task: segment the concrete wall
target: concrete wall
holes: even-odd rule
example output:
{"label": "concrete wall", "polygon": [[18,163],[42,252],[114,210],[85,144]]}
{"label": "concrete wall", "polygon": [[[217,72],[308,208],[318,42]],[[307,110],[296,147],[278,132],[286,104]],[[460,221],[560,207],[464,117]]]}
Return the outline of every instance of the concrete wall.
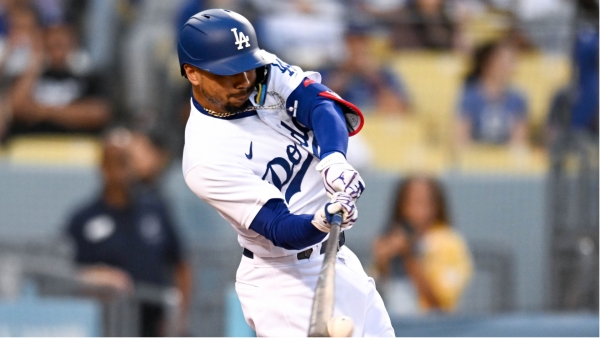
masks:
{"label": "concrete wall", "polygon": [[[545,178],[535,176],[468,176],[449,172],[441,178],[447,189],[454,226],[462,233],[472,246],[497,247],[513,257],[516,309],[521,310],[535,310],[544,308],[544,291],[547,277],[549,228],[545,219]],[[99,176],[95,169],[86,168],[43,168],[14,166],[0,163],[0,235],[3,239],[16,238],[31,239],[37,241],[58,236],[65,225],[69,214],[78,206],[88,201],[99,190]],[[175,163],[165,176],[164,190],[172,204],[172,208],[188,248],[199,248],[204,252],[212,250],[227,253],[235,263],[239,259],[240,252],[233,229],[218,214],[189,191],[181,175],[180,164]],[[347,235],[348,246],[361,258],[365,267],[369,266],[372,240],[380,233],[387,220],[394,189],[399,178],[396,174],[372,172],[363,174],[368,186],[359,203],[359,221]],[[231,280],[234,276],[222,276]]]}

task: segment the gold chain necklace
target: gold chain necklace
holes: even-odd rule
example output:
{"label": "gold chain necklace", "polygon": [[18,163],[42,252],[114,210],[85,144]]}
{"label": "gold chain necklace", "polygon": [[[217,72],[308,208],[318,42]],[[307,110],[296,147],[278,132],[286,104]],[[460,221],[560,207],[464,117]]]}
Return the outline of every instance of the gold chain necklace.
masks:
{"label": "gold chain necklace", "polygon": [[205,108],[203,108],[209,115],[221,118],[231,117],[239,114],[251,111],[260,110],[272,110],[281,109],[285,107],[285,102],[279,93],[273,91],[267,92],[267,94],[272,96],[279,101],[277,104],[266,106],[252,106],[238,112],[227,112],[221,113]]}

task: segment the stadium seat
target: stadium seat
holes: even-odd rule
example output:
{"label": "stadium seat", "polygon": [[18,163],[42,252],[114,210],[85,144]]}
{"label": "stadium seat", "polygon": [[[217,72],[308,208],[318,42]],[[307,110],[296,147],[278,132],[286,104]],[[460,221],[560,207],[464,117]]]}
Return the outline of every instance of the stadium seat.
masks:
{"label": "stadium seat", "polygon": [[528,99],[530,122],[534,128],[542,125],[546,120],[551,101],[557,90],[567,85],[570,79],[571,70],[571,65],[569,59],[565,56],[537,53],[527,53],[520,57],[515,76],[514,82],[517,87],[525,91]]}
{"label": "stadium seat", "polygon": [[479,13],[470,18],[464,25],[466,35],[472,40],[471,43],[477,46],[482,44],[500,39],[508,33],[511,28],[512,20],[508,13],[490,11]]}
{"label": "stadium seat", "polygon": [[7,159],[12,163],[21,164],[50,165],[89,166],[94,166],[98,163],[100,154],[100,142],[96,138],[85,136],[68,136],[46,135],[41,135],[37,136],[30,136],[16,137],[9,142],[5,150]]}
{"label": "stadium seat", "polygon": [[464,58],[457,54],[429,52],[402,52],[394,54],[393,67],[405,81],[410,98],[411,107],[414,113],[426,120],[429,125],[431,133],[430,137],[434,138],[445,144],[450,138],[451,128],[455,110],[456,100],[460,92],[462,77],[465,67]]}
{"label": "stadium seat", "polygon": [[429,144],[425,125],[417,118],[411,117],[397,118],[391,117],[369,116],[361,133],[373,152],[374,161],[377,168],[389,171],[405,172],[419,172],[440,173],[446,168],[448,159],[442,146]]}
{"label": "stadium seat", "polygon": [[[409,92],[413,112],[426,126],[427,133],[426,137],[432,144],[444,146],[452,143],[452,133],[456,112],[456,107],[461,90],[464,75],[468,68],[467,58],[454,53],[441,53],[422,51],[402,52],[393,54],[392,63],[393,67],[405,81]],[[540,135],[542,127],[546,119],[550,103],[557,90],[569,83],[571,65],[568,57],[536,52],[522,54],[519,59],[514,80],[514,86],[524,91],[527,97],[529,108],[529,121],[532,131],[532,135]],[[536,166],[540,169],[544,166]]]}
{"label": "stadium seat", "polygon": [[460,151],[457,155],[457,167],[461,172],[468,173],[498,173],[521,174],[544,174],[547,170],[549,164],[546,151],[539,149],[532,149],[526,148],[516,149],[500,146],[483,146],[476,146]]}

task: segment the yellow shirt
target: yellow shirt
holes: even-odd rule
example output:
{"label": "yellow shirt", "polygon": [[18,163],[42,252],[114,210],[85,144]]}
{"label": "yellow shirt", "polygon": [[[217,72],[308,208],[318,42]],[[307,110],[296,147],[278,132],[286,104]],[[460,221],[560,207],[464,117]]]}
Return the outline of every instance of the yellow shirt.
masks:
{"label": "yellow shirt", "polygon": [[[460,299],[460,297],[472,274],[472,261],[471,256],[466,244],[461,235],[450,227],[442,224],[433,227],[422,237],[420,245],[420,259],[425,277],[428,281],[433,291],[440,303],[442,311],[451,311],[455,309]],[[427,309],[431,306],[420,296],[420,304],[423,309]]]}

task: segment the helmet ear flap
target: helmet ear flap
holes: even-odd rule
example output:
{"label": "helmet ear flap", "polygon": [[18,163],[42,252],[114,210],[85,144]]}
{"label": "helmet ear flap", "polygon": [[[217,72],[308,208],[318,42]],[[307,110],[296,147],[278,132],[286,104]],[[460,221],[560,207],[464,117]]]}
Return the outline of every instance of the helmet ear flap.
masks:
{"label": "helmet ear flap", "polygon": [[258,68],[256,68],[256,85],[263,84],[267,78],[267,75],[268,71],[266,66],[262,66]]}
{"label": "helmet ear flap", "polygon": [[258,92],[255,100],[258,105],[262,105],[265,103],[267,92],[267,86],[269,78],[269,67],[267,65],[256,68],[256,74],[257,78],[256,83],[256,88]]}
{"label": "helmet ear flap", "polygon": [[181,76],[182,76],[187,79],[187,75],[185,71],[184,66],[186,64],[182,64],[180,67]]}

